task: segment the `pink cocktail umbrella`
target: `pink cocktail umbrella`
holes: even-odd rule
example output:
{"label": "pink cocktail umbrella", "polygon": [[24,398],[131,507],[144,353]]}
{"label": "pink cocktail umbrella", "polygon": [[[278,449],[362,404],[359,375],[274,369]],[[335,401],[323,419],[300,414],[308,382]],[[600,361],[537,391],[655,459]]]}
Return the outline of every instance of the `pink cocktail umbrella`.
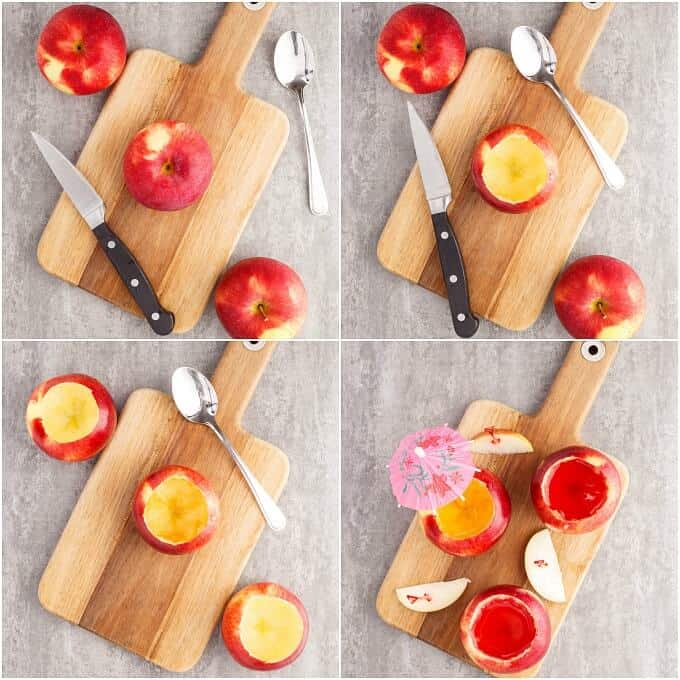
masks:
{"label": "pink cocktail umbrella", "polygon": [[401,440],[388,465],[392,490],[400,506],[403,506],[417,510],[431,510],[450,502],[461,496],[471,481],[477,469],[472,462],[470,442],[454,429],[444,425],[409,434]]}

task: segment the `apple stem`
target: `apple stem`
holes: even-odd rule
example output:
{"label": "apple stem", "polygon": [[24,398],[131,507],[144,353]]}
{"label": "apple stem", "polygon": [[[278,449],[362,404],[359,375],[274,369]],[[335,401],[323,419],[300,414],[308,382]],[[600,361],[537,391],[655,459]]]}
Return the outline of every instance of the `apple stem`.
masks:
{"label": "apple stem", "polygon": [[607,315],[604,309],[604,305],[603,301],[599,300],[598,300],[596,304],[596,307],[603,319],[607,319]]}
{"label": "apple stem", "polygon": [[262,316],[264,321],[268,321],[268,319],[267,315],[265,311],[265,307],[263,303],[258,303],[257,308],[257,309],[260,313]]}

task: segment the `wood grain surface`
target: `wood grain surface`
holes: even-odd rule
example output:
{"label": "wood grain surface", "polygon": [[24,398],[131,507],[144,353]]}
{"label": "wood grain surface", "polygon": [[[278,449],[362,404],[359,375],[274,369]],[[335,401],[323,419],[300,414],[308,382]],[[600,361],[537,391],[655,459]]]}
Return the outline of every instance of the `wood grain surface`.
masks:
{"label": "wood grain surface", "polygon": [[[47,610],[130,650],[171,671],[186,671],[198,661],[265,525],[264,520],[244,480],[217,438],[206,427],[188,422],[177,411],[170,395],[142,388],[132,393],[123,409],[113,440],[101,455],[77,503],[41,579],[38,593],[40,602]],[[151,472],[170,463],[195,468],[209,480],[220,500],[221,519],[214,537],[205,547],[186,555],[166,555],[151,548],[140,538],[131,515],[132,499],[138,484]],[[274,498],[278,498],[288,478],[288,459],[280,450],[241,429],[241,417],[275,345],[269,342],[259,351],[250,351],[240,342],[230,342],[211,379],[220,398],[217,420],[255,475]]]}
{"label": "wood grain surface", "polygon": [[[464,608],[477,593],[495,585],[512,584],[531,589],[524,568],[524,549],[530,537],[544,527],[534,509],[530,494],[530,481],[539,462],[547,455],[566,446],[581,443],[580,430],[617,351],[616,343],[607,343],[605,356],[597,362],[586,361],[581,354],[581,343],[573,343],[539,412],[528,416],[495,401],[474,401],[466,410],[458,428],[468,438],[490,425],[522,432],[534,445],[535,453],[527,455],[475,456],[475,464],[491,470],[501,478],[511,498],[512,510],[510,523],[504,535],[492,549],[478,556],[465,558],[452,556],[435,547],[424,535],[416,514],[407,532],[381,587],[377,599],[377,612],[387,623],[423,640],[468,663],[472,663],[460,643],[459,622]],[[604,527],[586,534],[570,535],[551,532],[562,570],[567,600],[563,605],[542,600],[549,613],[554,638],[607,531],[611,519]],[[395,596],[395,588],[468,576],[471,582],[462,597],[449,608],[430,614],[416,613],[402,606]],[[624,496],[628,485],[628,471],[621,462],[612,457],[621,476]],[[525,672],[514,674],[518,677],[533,677],[541,670],[538,664]]]}
{"label": "wood grain surface", "polygon": [[[470,53],[462,73],[450,91],[431,131],[451,182],[453,199],[448,212],[464,258],[472,309],[477,314],[511,330],[522,330],[533,324],[543,308],[552,285],[563,266],[603,186],[601,175],[582,137],[557,98],[544,86],[526,81],[515,68],[509,53],[483,47]],[[550,140],[559,158],[559,177],[555,192],[548,202],[531,212],[517,215],[500,212],[486,203],[475,189],[470,174],[471,155],[478,141],[491,130],[511,122],[535,127]],[[628,126],[625,114],[618,108],[580,89],[580,76],[613,7],[610,3],[593,12],[579,3],[567,3],[550,39],[558,55],[557,80],[579,113],[606,150],[616,157],[624,142]],[[442,296],[446,295],[432,224],[418,168],[414,166],[381,236],[377,251],[380,262],[389,270]]]}
{"label": "wood grain surface", "polygon": [[[197,323],[251,213],[283,149],[288,135],[288,119],[281,111],[243,91],[239,86],[242,74],[272,10],[271,3],[258,11],[249,11],[239,2],[228,4],[199,63],[187,65],[159,51],[143,49],[131,53],[124,71],[108,98],[76,165],[105,201],[108,225],[127,245],[149,277],[162,305],[176,316],[175,332],[187,331]],[[159,119],[174,119],[189,123],[205,137],[214,156],[214,174],[209,188],[197,203],[179,211],[167,212],[153,211],[136,202],[123,184],[122,160],[129,141],[142,128]],[[87,226],[66,195],[62,194],[38,244],[38,260],[44,269],[141,317],[141,313]]]}

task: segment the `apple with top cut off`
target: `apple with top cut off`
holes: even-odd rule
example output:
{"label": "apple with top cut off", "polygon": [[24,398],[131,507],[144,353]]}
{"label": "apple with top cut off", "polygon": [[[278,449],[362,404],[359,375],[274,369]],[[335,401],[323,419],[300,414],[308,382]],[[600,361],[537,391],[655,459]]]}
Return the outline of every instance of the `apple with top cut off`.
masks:
{"label": "apple with top cut off", "polygon": [[36,50],[36,60],[41,73],[54,87],[67,94],[86,95],[98,92],[108,87],[117,80],[123,70],[126,60],[127,45],[122,29],[112,15],[102,9],[87,5],[71,5],[56,12],[42,30]]}
{"label": "apple with top cut off", "polygon": [[295,661],[303,651],[307,640],[309,624],[306,610],[299,598],[283,586],[269,582],[250,584],[231,597],[224,613],[221,628],[224,643],[233,658],[244,667],[260,671],[273,671],[287,666]]}
{"label": "apple with top cut off", "polygon": [[616,509],[622,493],[622,482],[616,467],[609,457],[602,452],[585,446],[571,446],[553,453],[545,458],[535,471],[531,484],[531,494],[536,511],[543,522],[556,531],[577,534],[593,531],[608,521]]}
{"label": "apple with top cut off", "polygon": [[213,170],[213,159],[208,143],[201,134],[186,123],[170,120],[162,120],[153,123],[139,131],[128,145],[123,162],[124,181],[129,191],[138,202],[147,207],[161,211],[179,210],[196,202],[208,188]]}
{"label": "apple with top cut off", "polygon": [[551,623],[547,611],[536,595],[525,589],[512,585],[500,585],[488,589],[475,596],[466,607],[460,621],[460,632],[462,644],[472,661],[487,672],[504,675],[527,670],[542,660],[549,648],[551,637]]}
{"label": "apple with top cut off", "polygon": [[510,499],[500,479],[488,470],[483,469],[476,472],[472,480],[461,496],[450,503],[434,510],[420,511],[421,526],[427,538],[442,550],[450,554],[460,556],[473,556],[487,551],[501,538],[508,525],[511,512],[511,504]]}
{"label": "apple with top cut off", "polygon": [[593,255],[576,260],[564,270],[555,287],[553,300],[556,313],[567,332],[573,337],[583,339],[629,339],[636,333],[642,323],[645,310],[645,291],[643,283],[637,274],[627,263],[612,257],[601,255]]}
{"label": "apple with top cut off", "polygon": [[219,500],[207,479],[195,470],[183,466],[171,465],[155,471],[140,483],[134,495],[132,514],[139,532],[144,540],[155,549],[168,554],[182,554],[191,552],[206,544],[214,535],[220,515]]}
{"label": "apple with top cut off", "polygon": [[558,176],[558,161],[557,156],[548,140],[538,131],[525,125],[511,124],[496,129],[486,135],[478,144],[473,153],[471,168],[473,182],[484,200],[499,210],[511,213],[524,213],[536,208],[546,202],[554,191]]}
{"label": "apple with top cut off", "polygon": [[114,402],[105,387],[93,377],[82,374],[66,374],[49,379],[38,386],[30,396],[26,412],[26,425],[35,444],[51,457],[68,462],[82,461],[97,455],[111,441],[117,422],[117,415]]}
{"label": "apple with top cut off", "polygon": [[223,326],[232,338],[243,339],[290,339],[297,334],[304,321],[307,308],[307,294],[301,278],[290,266],[270,258],[256,257],[240,261],[228,269],[221,278],[215,293],[215,305],[217,314]]}
{"label": "apple with top cut off", "polygon": [[466,46],[464,34],[457,20],[444,9],[430,4],[411,4],[395,12],[384,26],[377,41],[376,60],[383,74],[392,85],[406,92],[421,94],[434,92],[450,85],[460,75],[466,59]]}

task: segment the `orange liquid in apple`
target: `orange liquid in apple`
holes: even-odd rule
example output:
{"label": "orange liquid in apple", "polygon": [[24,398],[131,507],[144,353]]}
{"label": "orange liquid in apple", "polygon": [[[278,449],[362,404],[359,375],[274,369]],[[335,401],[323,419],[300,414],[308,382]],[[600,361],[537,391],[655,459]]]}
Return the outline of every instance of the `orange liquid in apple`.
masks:
{"label": "orange liquid in apple", "polygon": [[536,634],[534,622],[530,614],[522,605],[509,600],[498,601],[492,600],[484,606],[473,628],[473,635],[477,643],[478,648],[485,654],[498,659],[512,659],[529,647]]}
{"label": "orange liquid in apple", "polygon": [[576,520],[592,516],[605,502],[607,498],[607,484],[603,474],[596,468],[585,461],[577,459],[572,459],[564,462],[557,466],[549,483],[548,493],[550,506],[561,513],[568,520]]}

